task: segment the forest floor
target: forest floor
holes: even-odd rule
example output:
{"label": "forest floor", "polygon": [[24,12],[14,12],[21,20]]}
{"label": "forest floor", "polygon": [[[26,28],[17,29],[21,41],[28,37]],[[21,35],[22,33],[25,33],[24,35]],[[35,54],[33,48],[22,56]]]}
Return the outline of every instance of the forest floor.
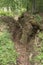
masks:
{"label": "forest floor", "polygon": [[[18,53],[19,55],[17,60],[17,65],[38,65],[37,62],[35,64],[34,63],[33,64],[31,64],[31,62],[29,60],[31,60],[32,59],[32,56],[35,56],[38,53],[34,51],[34,42],[37,45],[38,42],[39,42],[39,39],[37,39],[37,37],[36,38],[34,37],[34,38],[30,39],[31,41],[29,42],[29,44],[25,44],[25,45],[24,44],[20,43],[20,41],[17,39],[17,36],[15,40],[15,48],[16,48],[16,50]],[[41,17],[43,17],[43,14],[41,12],[40,15]],[[33,45],[32,44],[33,44]],[[34,62],[34,61],[33,61]],[[40,65],[41,65],[41,64]]]}
{"label": "forest floor", "polygon": [[[36,40],[37,37],[36,36],[31,38],[29,42],[25,44],[23,44],[19,41],[19,39],[18,39],[18,35],[16,35],[16,37],[13,39],[14,41],[15,48],[19,56],[18,56],[18,58],[17,58],[17,65],[33,65],[33,64],[31,64],[29,60],[31,60],[32,57],[34,55],[34,53],[37,54],[36,52],[34,52],[34,45],[35,45],[35,43],[38,43],[38,41]],[[9,25],[11,24],[11,26],[10,27],[11,29],[14,30],[14,28],[13,27],[11,28],[11,26],[13,26],[11,22]],[[17,31],[15,30],[13,33],[15,32],[15,33],[20,30],[18,28]],[[43,17],[43,15],[42,14],[40,14]],[[10,19],[8,22],[11,21]],[[17,17],[17,20],[18,20],[18,17]],[[13,34],[13,36],[16,34]],[[37,64],[34,64],[34,65],[37,65]],[[19,34],[19,32],[17,34]],[[15,18],[16,19],[16,18]],[[8,19],[7,19],[8,20]],[[16,31],[16,32],[15,31]],[[35,37],[36,37],[36,38]],[[29,43],[29,44],[28,44]]]}
{"label": "forest floor", "polygon": [[21,44],[19,43],[21,42],[19,42],[15,43],[16,52],[17,51],[19,55],[17,61],[17,65],[29,65],[26,63],[28,63],[27,59],[28,59],[26,51],[26,44],[25,46]]}

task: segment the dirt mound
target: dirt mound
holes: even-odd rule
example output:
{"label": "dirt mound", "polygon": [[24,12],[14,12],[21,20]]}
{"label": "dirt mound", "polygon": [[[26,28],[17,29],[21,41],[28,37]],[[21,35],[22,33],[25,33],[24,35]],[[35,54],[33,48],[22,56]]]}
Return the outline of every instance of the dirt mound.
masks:
{"label": "dirt mound", "polygon": [[[37,55],[37,51],[33,48],[36,47],[37,44],[38,44],[39,41],[39,38],[37,37],[37,35],[39,33],[40,30],[43,30],[43,27],[40,27],[40,25],[43,25],[39,23],[37,23],[37,21],[35,20],[35,16],[32,15],[27,12],[23,13],[21,17],[20,16],[18,21],[20,26],[21,32],[23,33],[21,35],[19,40],[19,43],[16,43],[15,47],[16,47],[18,53],[20,53],[20,56],[18,57],[18,60],[17,60],[17,65],[35,65],[35,63],[34,62],[31,63],[30,61],[32,58]],[[40,25],[39,24],[40,24]],[[18,34],[18,33],[17,33]],[[16,41],[17,41],[17,40]],[[19,44],[20,43],[20,44]],[[22,46],[22,47],[21,47]]]}
{"label": "dirt mound", "polygon": [[35,21],[35,16],[34,16],[27,12],[23,13],[18,19],[19,20],[14,20],[14,18],[12,17],[6,16],[2,16],[0,17],[0,21],[4,21],[7,25],[9,31],[12,35],[13,39],[14,42],[15,40],[15,47],[17,51],[20,55],[17,60],[17,65],[31,65],[33,64],[30,64],[29,59],[31,59],[34,54],[32,53],[36,53],[34,49],[35,39],[36,41],[35,36],[37,39],[36,34],[40,31],[38,30],[43,30],[43,23],[42,25],[43,20],[41,23],[42,24],[37,23],[36,19]]}
{"label": "dirt mound", "polygon": [[33,16],[27,12],[25,12],[25,14],[24,12],[20,18],[19,16],[19,21],[18,19],[20,26],[21,24],[22,29],[22,33],[21,40],[19,40],[23,43],[27,43],[29,39],[30,41],[30,38],[33,38],[37,32],[38,28],[39,30],[39,25],[35,22],[34,17],[35,16]]}
{"label": "dirt mound", "polygon": [[0,16],[0,21],[3,21],[7,24],[8,28],[14,39],[18,39],[21,43],[27,43],[29,39],[30,41],[30,38],[33,38],[39,29],[43,30],[43,21],[40,23],[39,23],[35,20],[35,16],[30,14],[31,13],[26,12],[22,14],[18,19],[19,20],[15,20],[13,17],[5,16]]}
{"label": "dirt mound", "polygon": [[0,16],[0,21],[5,23],[7,28],[13,37],[14,38],[15,38],[19,30],[20,26],[18,22],[12,17],[6,16]]}

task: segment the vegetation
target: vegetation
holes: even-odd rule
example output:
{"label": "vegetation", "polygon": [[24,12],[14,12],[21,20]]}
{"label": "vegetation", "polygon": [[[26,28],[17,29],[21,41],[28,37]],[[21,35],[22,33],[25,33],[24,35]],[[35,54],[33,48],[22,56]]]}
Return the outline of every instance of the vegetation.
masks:
{"label": "vegetation", "polygon": [[[16,64],[16,61],[17,55],[16,51],[14,47],[14,44],[11,40],[11,38],[9,32],[4,28],[2,30],[1,26],[0,27],[1,31],[0,32],[0,65],[6,65],[10,64],[8,65],[12,64]],[[2,25],[4,24],[1,22],[0,22],[0,25]],[[4,27],[4,26],[3,26],[3,27]]]}
{"label": "vegetation", "polygon": [[6,16],[13,16],[13,13],[12,12],[8,12],[0,11],[0,15],[3,16],[3,15]]}
{"label": "vegetation", "polygon": [[[0,0],[0,9],[4,10],[4,8],[6,8],[8,12],[10,10],[16,13],[20,13],[26,11],[30,11],[34,13],[35,12],[41,12],[39,11],[43,12],[43,1],[41,0],[19,0],[21,1],[17,0],[5,0],[7,1],[3,0]],[[25,4],[25,5],[24,6],[24,4]]]}
{"label": "vegetation", "polygon": [[[0,19],[2,18],[2,21],[0,20],[0,65],[16,65],[17,62],[17,65],[20,65],[20,63],[23,65],[24,65],[27,63],[31,65],[33,64],[33,65],[37,64],[35,65],[43,65],[43,0],[0,0]],[[15,21],[14,18],[16,14],[16,17],[19,16],[18,20],[16,19]],[[17,59],[18,53],[20,54],[20,58]],[[26,57],[26,59],[24,60],[21,58]],[[7,28],[5,27],[9,27],[9,31]],[[22,57],[22,52],[23,53],[26,53],[24,54],[23,55]],[[10,38],[13,37],[13,40]],[[15,43],[16,41],[17,45]],[[26,52],[25,50],[26,48]],[[16,51],[17,49],[17,53]],[[25,64],[23,64],[24,62]],[[28,59],[30,60],[27,60]]]}
{"label": "vegetation", "polygon": [[36,47],[34,47],[36,51],[37,55],[34,56],[30,61],[30,62],[35,64],[35,63],[39,65],[39,64],[42,65],[43,65],[43,32],[39,32],[38,36],[40,40],[40,41]]}

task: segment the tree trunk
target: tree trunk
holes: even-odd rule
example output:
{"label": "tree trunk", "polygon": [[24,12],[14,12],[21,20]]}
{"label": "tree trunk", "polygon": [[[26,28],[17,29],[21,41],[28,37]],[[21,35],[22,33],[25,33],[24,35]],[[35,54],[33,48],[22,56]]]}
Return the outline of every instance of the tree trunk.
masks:
{"label": "tree trunk", "polygon": [[33,0],[32,3],[32,13],[36,13],[36,7],[37,3],[36,5],[36,0]]}

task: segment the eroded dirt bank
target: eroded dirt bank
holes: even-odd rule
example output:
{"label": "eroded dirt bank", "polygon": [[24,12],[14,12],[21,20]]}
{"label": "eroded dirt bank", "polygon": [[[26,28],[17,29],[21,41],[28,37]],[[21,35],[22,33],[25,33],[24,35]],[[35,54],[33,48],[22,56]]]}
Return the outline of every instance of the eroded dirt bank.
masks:
{"label": "eroded dirt bank", "polygon": [[41,23],[37,23],[37,21],[33,18],[36,18],[27,12],[26,12],[22,14],[17,21],[12,18],[13,17],[4,16],[0,17],[0,20],[4,21],[7,25],[8,27],[8,29],[12,36],[12,40],[15,42],[15,46],[16,50],[17,51],[19,55],[17,59],[17,65],[36,65],[33,63],[34,64],[30,63],[30,61],[34,55],[38,54],[37,53],[34,48],[36,45],[37,47],[37,45],[39,41],[39,37],[38,39],[37,35],[39,31],[43,31],[43,26],[42,22],[43,24],[42,20]]}

